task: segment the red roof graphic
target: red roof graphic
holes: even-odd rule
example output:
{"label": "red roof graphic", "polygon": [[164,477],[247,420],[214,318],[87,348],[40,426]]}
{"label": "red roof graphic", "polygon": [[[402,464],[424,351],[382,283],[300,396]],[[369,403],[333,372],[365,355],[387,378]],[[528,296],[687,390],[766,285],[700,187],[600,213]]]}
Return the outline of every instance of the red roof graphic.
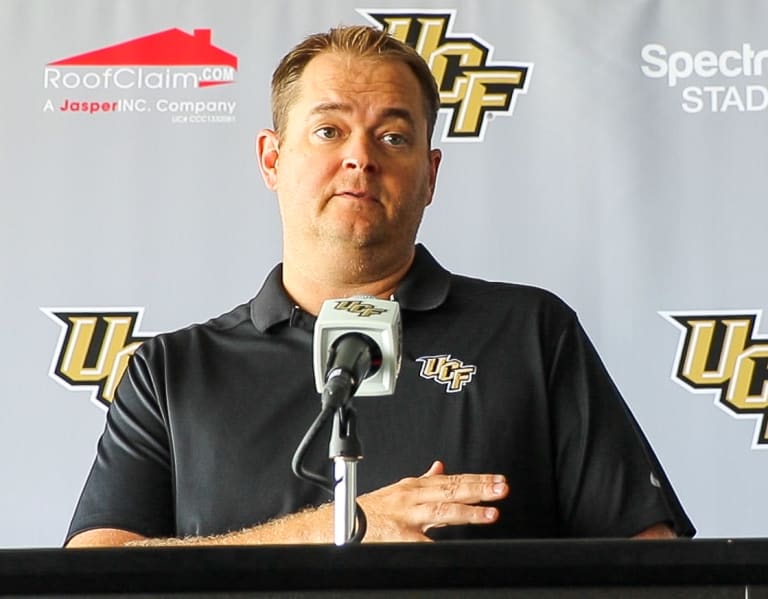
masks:
{"label": "red roof graphic", "polygon": [[58,65],[67,66],[200,66],[205,65],[228,66],[237,69],[238,60],[236,56],[211,44],[211,29],[194,29],[193,36],[177,28],[173,28],[103,48],[49,63],[52,66]]}

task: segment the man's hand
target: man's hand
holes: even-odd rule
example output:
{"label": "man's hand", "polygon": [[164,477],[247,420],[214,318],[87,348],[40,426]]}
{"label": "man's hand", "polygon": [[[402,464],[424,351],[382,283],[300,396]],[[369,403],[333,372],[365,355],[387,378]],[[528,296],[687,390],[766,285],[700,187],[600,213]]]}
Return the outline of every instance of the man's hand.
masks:
{"label": "man's hand", "polygon": [[454,525],[475,524],[489,524],[497,521],[499,513],[497,508],[475,505],[480,502],[499,500],[507,496],[509,489],[504,476],[491,474],[467,474],[445,475],[443,462],[435,461],[426,473],[416,478],[405,478],[396,483],[361,496],[358,500],[367,517],[368,527],[363,542],[408,542],[431,541],[424,533],[431,528]]}
{"label": "man's hand", "polygon": [[[476,506],[480,502],[495,501],[503,498],[510,492],[504,476],[491,474],[467,474],[445,475],[443,462],[436,461],[423,476],[403,479],[396,483],[361,496],[358,500],[367,517],[368,527],[363,542],[404,542],[431,541],[424,533],[431,528],[467,524],[490,524],[498,519],[498,509],[490,507]],[[178,539],[146,539],[134,533],[116,529],[99,529],[82,532],[74,537],[67,546],[72,547],[116,546],[127,543],[145,546],[186,545],[232,545],[265,544],[330,543],[333,538],[333,505],[327,504],[316,509],[307,510],[247,529],[219,536]]]}

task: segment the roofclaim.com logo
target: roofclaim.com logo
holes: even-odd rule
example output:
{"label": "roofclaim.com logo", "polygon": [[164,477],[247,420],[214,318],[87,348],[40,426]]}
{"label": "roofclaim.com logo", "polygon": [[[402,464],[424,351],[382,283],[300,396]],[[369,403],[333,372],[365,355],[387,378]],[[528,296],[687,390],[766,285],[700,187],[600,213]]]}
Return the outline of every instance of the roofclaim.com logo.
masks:
{"label": "roofclaim.com logo", "polygon": [[174,28],[48,63],[44,69],[43,86],[49,94],[43,106],[44,112],[95,116],[118,113],[157,113],[168,116],[172,123],[231,123],[235,121],[236,101],[222,96],[221,86],[235,82],[238,60],[236,56],[211,44],[211,29],[195,29],[193,35]]}

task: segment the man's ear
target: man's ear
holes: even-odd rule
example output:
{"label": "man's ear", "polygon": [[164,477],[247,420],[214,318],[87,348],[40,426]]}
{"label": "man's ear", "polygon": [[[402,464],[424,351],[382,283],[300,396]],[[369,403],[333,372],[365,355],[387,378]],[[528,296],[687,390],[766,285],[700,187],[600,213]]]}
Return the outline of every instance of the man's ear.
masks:
{"label": "man's ear", "polygon": [[275,131],[268,129],[262,129],[257,135],[256,146],[259,168],[266,187],[273,191],[277,190],[278,175],[277,170],[279,151],[279,136]]}
{"label": "man's ear", "polygon": [[429,197],[426,205],[431,204],[435,189],[438,171],[442,157],[442,152],[438,149],[431,149],[429,153],[430,168],[429,183]]}

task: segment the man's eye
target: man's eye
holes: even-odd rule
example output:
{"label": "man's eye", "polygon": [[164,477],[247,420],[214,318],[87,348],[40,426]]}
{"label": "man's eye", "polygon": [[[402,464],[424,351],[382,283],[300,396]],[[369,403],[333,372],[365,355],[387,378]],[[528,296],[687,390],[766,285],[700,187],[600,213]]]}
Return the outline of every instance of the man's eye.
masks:
{"label": "man's eye", "polygon": [[335,139],[338,135],[338,131],[333,127],[328,126],[319,128],[315,131],[315,135],[323,139]]}
{"label": "man's eye", "polygon": [[386,143],[393,146],[398,146],[405,145],[408,140],[404,135],[397,133],[388,133],[382,136],[382,140]]}

